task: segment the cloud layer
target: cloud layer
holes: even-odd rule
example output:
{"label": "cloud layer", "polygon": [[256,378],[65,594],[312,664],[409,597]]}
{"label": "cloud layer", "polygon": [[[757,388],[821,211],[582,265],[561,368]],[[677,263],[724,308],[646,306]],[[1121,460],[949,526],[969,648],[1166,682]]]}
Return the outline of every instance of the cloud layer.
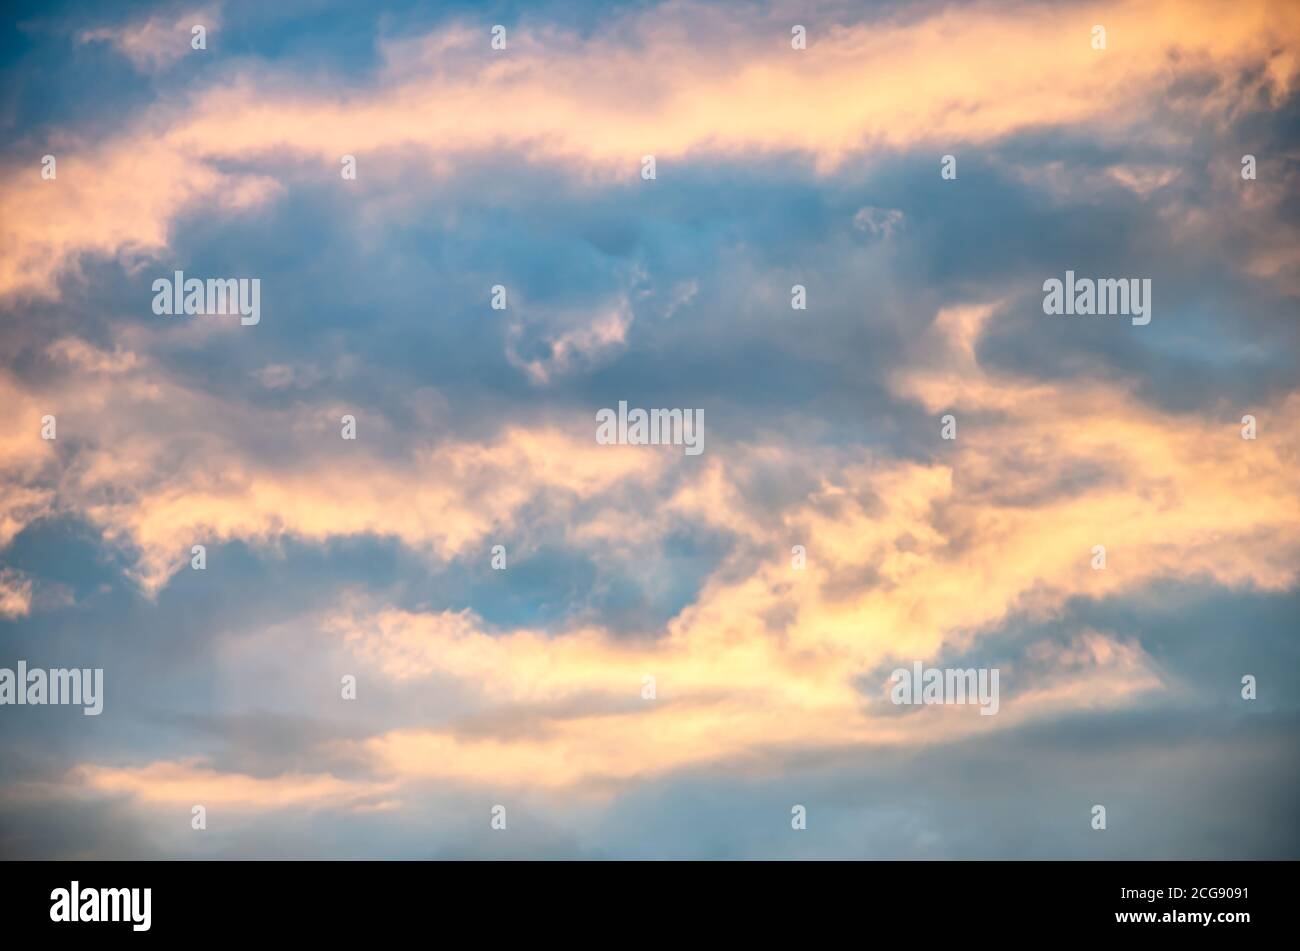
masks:
{"label": "cloud layer", "polygon": [[[0,708],[0,852],[10,856],[1083,857],[1295,857],[1295,755],[1300,517],[1295,111],[1300,17],[1286,5],[1239,3],[782,8],[669,2],[576,15],[545,6],[506,21],[507,49],[490,48],[492,19],[394,5],[359,22],[365,50],[279,11],[161,7],[96,24],[56,10],[17,19],[26,52],[12,56],[0,196],[0,665],[104,667],[105,714],[49,707]],[[1066,273],[1153,280],[1153,322],[1044,315],[1041,284]],[[174,273],[261,280],[262,323],[151,313],[151,283]],[[619,404],[704,409],[707,449],[597,444],[594,413]],[[890,672],[913,664],[1001,671],[1000,710],[889,703]],[[58,94],[60,61],[100,80],[107,123]],[[1088,827],[1096,802],[1112,815],[1106,836]],[[495,804],[510,812],[506,836],[488,825]],[[207,24],[208,49],[189,47],[191,24]],[[790,829],[793,804],[808,807],[809,830]],[[807,26],[807,49],[791,48],[791,25]]]}

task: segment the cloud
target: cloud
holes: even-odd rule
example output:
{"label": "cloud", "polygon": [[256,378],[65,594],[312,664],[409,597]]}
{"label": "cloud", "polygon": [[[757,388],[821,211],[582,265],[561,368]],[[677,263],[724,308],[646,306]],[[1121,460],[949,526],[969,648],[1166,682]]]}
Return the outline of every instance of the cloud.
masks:
{"label": "cloud", "polygon": [[[1106,598],[1167,578],[1209,578],[1221,586],[1294,587],[1300,513],[1287,440],[1264,449],[1241,440],[1234,427],[1158,417],[1115,392],[1105,393],[990,378],[972,361],[978,334],[993,306],[946,310],[935,323],[942,370],[901,373],[898,385],[937,409],[949,406],[948,386],[963,390],[954,405],[1000,414],[964,423],[946,464],[844,463],[805,504],[759,535],[770,555],[747,571],[717,573],[656,642],[618,643],[596,630],[490,633],[467,611],[432,615],[388,610],[333,621],[361,653],[398,678],[443,673],[472,685],[498,703],[554,703],[592,695],[635,697],[642,675],[653,674],[670,703],[647,703],[640,712],[597,710],[588,718],[550,723],[539,738],[501,740],[406,729],[373,745],[394,771],[409,762],[465,779],[486,770],[498,780],[568,783],[649,774],[783,744],[951,741],[978,722],[918,721],[908,724],[865,714],[852,682],[883,664],[920,659],[935,663],[954,650],[978,652],[981,633],[994,630],[1018,611],[1049,619],[1075,597]],[[1127,704],[1146,691],[1169,689],[1141,649],[1099,632],[1082,631],[1068,651],[1028,654],[1034,666],[1052,668],[1005,698],[999,728],[1068,709]],[[731,525],[735,503],[727,465],[714,463],[712,492],[685,486],[666,508]],[[1109,478],[1081,491],[1061,491],[1066,467],[1103,467]],[[780,546],[791,538],[806,544],[810,561],[803,573],[791,570]],[[877,583],[840,592],[833,579],[871,565]],[[1108,568],[1094,571],[1090,560],[1096,543],[1108,548]],[[781,607],[787,621],[774,631],[762,619]],[[1280,415],[1296,410],[1294,394]]]}
{"label": "cloud", "polygon": [[[64,339],[52,350],[77,367],[66,388],[45,397],[61,418],[60,439],[76,441],[76,456],[57,469],[37,426],[39,417],[29,413],[30,432],[14,438],[15,476],[6,491],[13,534],[34,518],[55,510],[83,517],[103,531],[105,539],[134,551],[140,583],[155,592],[190,558],[190,545],[238,539],[269,545],[286,536],[323,542],[332,537],[369,535],[394,538],[441,558],[452,558],[496,532],[507,533],[525,506],[542,497],[558,512],[592,496],[616,490],[625,493],[669,462],[665,455],[648,464],[634,448],[598,446],[594,441],[594,416],[580,424],[583,436],[556,428],[506,428],[494,442],[437,441],[432,434],[404,433],[402,458],[380,458],[364,447],[385,444],[386,420],[359,407],[294,404],[273,413],[235,398],[225,401],[199,392],[131,350],[99,351],[83,341]],[[320,469],[286,468],[251,451],[247,437],[254,432],[295,444],[301,461],[316,459]],[[339,419],[351,410],[359,416],[357,442],[341,440]],[[222,420],[222,425],[194,428],[199,419]]]}
{"label": "cloud", "polygon": [[[1105,7],[1109,44],[1104,52],[1092,50],[1084,15],[1075,30],[1054,11],[987,6],[943,10],[905,21],[852,23],[828,29],[803,52],[781,47],[788,26],[776,10],[740,31],[723,11],[691,3],[627,13],[589,39],[551,30],[517,36],[512,47],[493,57],[486,32],[452,25],[418,40],[390,44],[387,69],[369,87],[307,93],[291,86],[288,76],[243,74],[182,104],[165,102],[128,121],[121,137],[64,149],[57,182],[9,171],[0,192],[1,294],[53,292],[58,276],[81,255],[160,254],[175,216],[201,202],[238,209],[264,204],[298,163],[335,175],[340,155],[413,149],[460,163],[503,148],[526,160],[574,163],[591,181],[630,181],[648,152],[669,164],[704,152],[738,160],[755,153],[803,154],[828,172],[856,152],[987,142],[1025,129],[1096,122],[1109,130],[1159,119],[1155,100],[1134,91],[1166,88],[1184,71],[1227,77],[1257,69],[1254,85],[1221,83],[1194,108],[1218,115],[1263,97],[1280,104],[1292,89],[1296,63],[1270,36],[1293,42],[1300,31],[1295,13],[1263,2],[1201,5],[1196,11],[1183,2]],[[154,20],[119,35],[146,59],[164,47]],[[220,171],[230,161],[261,164],[263,171]],[[1018,49],[1014,63],[1002,51]]]}
{"label": "cloud", "polygon": [[527,332],[521,323],[512,323],[508,337],[507,354],[511,363],[525,371],[531,381],[536,384],[545,384],[558,374],[563,374],[584,363],[590,364],[626,342],[628,329],[633,319],[630,309],[625,302],[594,318],[586,325],[569,329],[548,337],[540,343],[545,354],[526,360],[518,354],[520,338]]}
{"label": "cloud", "polygon": [[868,232],[873,236],[889,238],[902,225],[905,217],[902,212],[896,209],[884,209],[871,206],[865,206],[855,213],[853,220],[854,227],[861,231]]}
{"label": "cloud", "polygon": [[[751,7],[742,21],[701,4],[604,11],[586,34],[552,25],[543,11],[511,24],[508,51],[490,51],[486,26],[457,19],[395,39],[361,31],[350,62],[314,59],[333,38],[305,26],[286,55],[268,33],[209,72],[156,58],[185,20],[157,15],[106,35],[155,78],[110,94],[96,123],[71,116],[14,141],[0,186],[0,627],[30,662],[105,665],[110,703],[94,724],[25,706],[0,738],[0,818],[6,854],[69,853],[77,829],[95,854],[610,855],[927,856],[1294,853],[1272,834],[1294,801],[1290,643],[1300,541],[1292,294],[1300,267],[1291,212],[1296,15],[1253,3],[1084,5],[1068,13],[1011,6],[807,11],[810,49],[790,50],[787,8]],[[1153,276],[1158,310],[1150,327],[1044,318],[1037,288],[1062,271],[1118,274]],[[148,314],[150,277],[173,270],[262,277],[266,318],[258,327]],[[707,409],[706,453],[594,444],[594,410],[618,403]],[[957,706],[898,708],[887,700],[889,671],[911,662],[1002,671],[999,715]],[[1080,789],[1140,816],[1143,832],[1111,847],[1071,833]],[[481,842],[488,794],[528,817],[508,846]],[[1224,794],[1254,810],[1209,833],[1198,817]],[[197,843],[185,823],[192,803],[216,803],[222,828]],[[816,796],[808,837],[788,836],[788,804]],[[1237,700],[1241,673],[1268,670],[1255,706]],[[56,152],[58,179],[40,180],[29,156]],[[1260,179],[1240,179],[1239,152],[1258,152]],[[358,154],[358,180],[339,179],[339,155]],[[1233,773],[1269,777],[1274,790],[1244,789]],[[342,674],[357,675],[361,700],[338,697]],[[509,286],[507,312],[487,306],[495,282]],[[809,288],[808,311],[789,310],[793,283]],[[1260,439],[1239,438],[1244,412],[1260,419]],[[198,543],[209,547],[206,572],[185,567]],[[653,152],[659,179],[640,181],[640,156]],[[1091,23],[1107,25],[1108,50],[1089,46]],[[939,178],[944,153],[959,156],[957,180]],[[488,567],[494,544],[508,547],[508,571]],[[155,830],[125,843],[104,825]],[[339,438],[343,414],[358,418],[358,440]],[[45,414],[58,416],[58,439],[40,438]],[[934,777],[961,774],[960,796]]]}
{"label": "cloud", "polygon": [[203,805],[212,810],[281,809],[287,807],[325,808],[345,807],[373,809],[382,807],[390,786],[382,783],[348,782],[326,774],[294,774],[265,778],[232,773],[219,773],[197,759],[178,762],[155,762],[139,768],[106,768],[87,765],[76,769],[71,781],[90,792],[111,796],[130,796],[148,804],[182,807],[187,811],[194,805]]}
{"label": "cloud", "polygon": [[138,70],[148,73],[162,73],[192,51],[192,27],[202,24],[209,32],[219,28],[221,21],[219,10],[215,8],[200,8],[171,17],[161,14],[155,14],[121,27],[101,27],[81,31],[76,38],[79,44],[107,42],[130,60]]}
{"label": "cloud", "polygon": [[9,568],[2,568],[0,572],[0,618],[12,619],[24,616],[30,612],[32,600],[32,581],[21,573]]}

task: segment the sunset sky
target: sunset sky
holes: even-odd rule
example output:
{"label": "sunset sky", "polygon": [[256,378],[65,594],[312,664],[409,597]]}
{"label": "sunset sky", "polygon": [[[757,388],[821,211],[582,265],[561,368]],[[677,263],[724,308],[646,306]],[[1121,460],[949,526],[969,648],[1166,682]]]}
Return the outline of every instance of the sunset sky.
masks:
{"label": "sunset sky", "polygon": [[[1300,858],[1300,4],[1287,2],[975,3],[324,3],[101,4],[13,3],[0,38],[0,666],[103,668],[104,713],[51,705],[0,706],[0,858]],[[1000,710],[891,704],[890,672],[914,664],[1000,670]],[[703,410],[703,448],[597,444],[596,412],[627,405]],[[153,313],[154,280],[258,278],[261,321]],[[1044,281],[1149,278],[1152,320],[1044,314]]]}

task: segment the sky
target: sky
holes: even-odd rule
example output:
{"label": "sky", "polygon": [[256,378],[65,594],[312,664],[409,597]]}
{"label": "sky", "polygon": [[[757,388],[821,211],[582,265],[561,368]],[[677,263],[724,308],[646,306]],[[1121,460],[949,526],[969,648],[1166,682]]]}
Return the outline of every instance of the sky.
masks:
{"label": "sky", "polygon": [[[1300,5],[1280,2],[929,3],[214,3],[10,3],[0,46],[0,669],[102,669],[102,713],[74,704],[0,704],[0,855],[6,858],[887,859],[1300,858],[1300,330]],[[258,280],[258,318],[156,312],[156,280]],[[1046,313],[1046,283],[1068,277],[1148,286],[1149,317]],[[700,448],[599,439],[598,414],[621,405],[697,413]],[[997,705],[896,703],[897,670],[997,671]]]}

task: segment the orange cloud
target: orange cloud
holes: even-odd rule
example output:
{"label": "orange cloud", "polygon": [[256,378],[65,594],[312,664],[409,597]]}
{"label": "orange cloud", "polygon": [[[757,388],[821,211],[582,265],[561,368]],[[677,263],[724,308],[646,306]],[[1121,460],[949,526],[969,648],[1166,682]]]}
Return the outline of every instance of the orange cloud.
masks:
{"label": "orange cloud", "polygon": [[30,611],[32,599],[32,580],[11,568],[0,568],[0,619],[12,619],[27,615]]}
{"label": "orange cloud", "polygon": [[148,804],[182,807],[187,811],[194,805],[202,805],[211,810],[260,810],[293,807],[321,808],[344,807],[374,808],[393,787],[390,783],[342,780],[328,774],[291,773],[273,777],[258,777],[216,770],[196,759],[180,761],[159,761],[140,768],[110,768],[86,764],[74,769],[69,779],[73,787],[101,795],[128,796]]}
{"label": "orange cloud", "polygon": [[[428,154],[434,171],[487,152],[508,151],[527,159],[568,162],[592,179],[634,181],[646,152],[667,161],[701,152],[737,157],[757,152],[802,154],[827,170],[858,150],[981,143],[1027,128],[1104,120],[1103,130],[1159,117],[1149,90],[1160,90],[1182,70],[1234,78],[1254,69],[1254,86],[1224,81],[1196,107],[1213,116],[1265,97],[1281,103],[1295,81],[1300,13],[1284,3],[1108,3],[1071,11],[981,6],[944,9],[922,16],[834,26],[812,34],[807,51],[789,49],[789,13],[768,12],[741,28],[727,14],[702,5],[675,3],[627,15],[589,39],[558,32],[517,31],[507,52],[492,53],[486,31],[457,26],[387,46],[388,68],[375,85],[359,90],[301,93],[273,72],[242,76],[187,103],[157,105],[109,142],[89,143],[68,139],[48,146],[60,161],[57,181],[41,181],[36,167],[5,169],[0,202],[0,293],[53,294],[60,274],[83,253],[132,257],[161,254],[176,215],[198,204],[239,210],[273,198],[287,163],[312,163],[321,176],[337,176],[339,157],[411,149]],[[220,171],[216,162],[261,160],[261,173]],[[1097,22],[1107,27],[1107,50],[1093,50],[1089,30]]]}
{"label": "orange cloud", "polygon": [[[947,708],[903,719],[870,707],[886,690],[861,689],[861,678],[888,665],[978,651],[982,636],[1021,611],[1049,623],[1070,599],[1140,590],[1158,578],[1212,578],[1216,584],[1281,589],[1295,586],[1300,559],[1300,482],[1291,463],[1297,449],[1295,433],[1272,428],[1269,440],[1242,441],[1236,424],[1163,414],[1113,387],[992,378],[974,362],[974,344],[994,306],[946,310],[935,323],[931,365],[899,372],[893,386],[936,412],[956,406],[971,414],[942,464],[852,460],[828,471],[821,489],[780,522],[740,518],[733,480],[747,463],[744,446],[717,457],[676,495],[667,510],[719,525],[743,523],[751,539],[766,543],[772,558],[744,566],[733,556],[657,639],[616,640],[600,629],[582,628],[555,635],[526,630],[489,634],[470,611],[427,614],[352,606],[331,623],[360,656],[396,679],[451,675],[503,712],[525,704],[533,730],[486,736],[449,727],[398,730],[367,742],[366,748],[391,773],[555,785],[624,778],[751,755],[763,749],[841,743],[950,742],[973,730],[998,729],[1071,709],[1127,705],[1147,691],[1174,689],[1136,645],[1107,632],[1080,632],[1066,648],[1036,647],[1025,660],[1047,668],[1004,696],[995,724]],[[1062,464],[1105,473],[1097,483],[1062,487]],[[1261,419],[1290,419],[1300,410],[1300,394],[1260,409]],[[807,567],[797,572],[788,561],[791,539],[807,546]],[[640,699],[644,675],[656,677],[657,700]],[[583,698],[603,698],[583,717],[568,710]],[[1107,568],[1093,570],[1093,545],[1108,548]],[[874,582],[838,584],[865,569],[874,572]]]}
{"label": "orange cloud", "polygon": [[[69,337],[50,347],[50,355],[76,372],[37,398],[0,373],[0,392],[9,392],[13,427],[1,433],[0,542],[6,542],[33,519],[58,511],[75,513],[101,528],[106,540],[136,551],[136,576],[147,593],[156,592],[190,557],[190,546],[238,539],[271,544],[287,536],[313,541],[364,535],[392,538],[444,560],[510,531],[525,504],[544,497],[553,515],[571,510],[578,501],[605,493],[625,494],[650,481],[680,457],[665,453],[642,454],[634,447],[596,445],[594,417],[583,434],[552,428],[508,428],[491,442],[434,442],[421,433],[410,433],[411,449],[403,460],[380,459],[366,446],[386,432],[387,421],[358,407],[291,407],[275,411],[198,392],[128,346],[106,352]],[[258,432],[294,443],[312,464],[288,469],[258,460],[248,449],[247,435]],[[58,416],[59,436],[77,446],[76,454],[58,463],[52,442],[40,439],[41,409]],[[360,439],[342,441],[339,420],[348,411],[359,417]],[[174,432],[190,434],[178,444]]]}

